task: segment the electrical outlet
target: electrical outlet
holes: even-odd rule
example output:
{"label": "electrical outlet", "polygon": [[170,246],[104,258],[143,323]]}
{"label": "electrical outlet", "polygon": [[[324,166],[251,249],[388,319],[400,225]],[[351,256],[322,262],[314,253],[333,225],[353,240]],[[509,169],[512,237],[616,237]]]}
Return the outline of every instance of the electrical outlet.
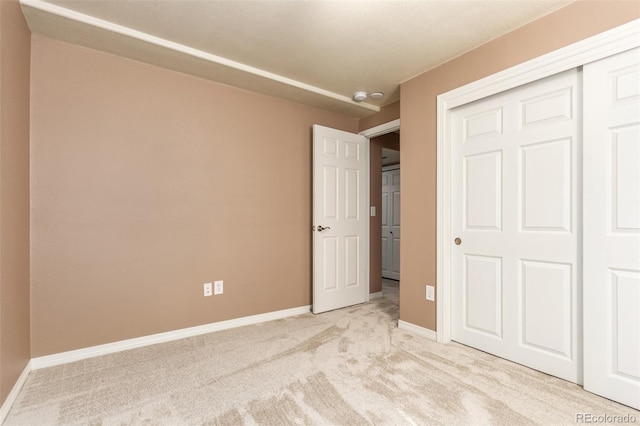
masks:
{"label": "electrical outlet", "polygon": [[426,299],[430,301],[434,301],[435,300],[434,295],[434,287],[432,286],[427,285],[426,288]]}
{"label": "electrical outlet", "polygon": [[204,295],[205,297],[212,296],[212,283],[205,283],[203,286],[204,291]]}
{"label": "electrical outlet", "polygon": [[223,294],[223,281],[221,280],[214,282],[214,294],[217,295]]}

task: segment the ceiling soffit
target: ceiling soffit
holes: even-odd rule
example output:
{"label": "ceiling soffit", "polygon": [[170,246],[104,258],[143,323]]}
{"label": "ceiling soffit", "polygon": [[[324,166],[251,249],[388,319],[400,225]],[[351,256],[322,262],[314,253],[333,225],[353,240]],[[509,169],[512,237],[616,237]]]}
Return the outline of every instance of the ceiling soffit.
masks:
{"label": "ceiling soffit", "polygon": [[[151,1],[21,0],[23,11],[32,32],[226,84],[359,118],[378,112],[381,106],[398,101],[400,83],[494,38],[567,4],[570,0],[454,1],[299,1]],[[357,90],[384,91],[384,99],[355,102],[350,96]],[[482,23],[470,30],[470,23]]]}

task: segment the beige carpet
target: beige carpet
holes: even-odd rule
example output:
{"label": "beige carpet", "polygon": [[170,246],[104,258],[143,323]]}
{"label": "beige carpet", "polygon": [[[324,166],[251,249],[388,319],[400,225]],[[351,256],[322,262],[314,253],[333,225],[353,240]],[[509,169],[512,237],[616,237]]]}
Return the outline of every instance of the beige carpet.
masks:
{"label": "beige carpet", "polygon": [[389,425],[484,424],[507,425],[530,424],[575,424],[577,413],[633,415],[640,424],[640,412],[588,393],[577,386],[455,343],[441,345],[397,328],[398,286],[385,284],[383,297],[367,304],[314,316],[309,314],[114,354],[32,372],[6,420],[5,425],[87,424],[92,425],[201,425],[274,425],[291,424],[314,425]]}

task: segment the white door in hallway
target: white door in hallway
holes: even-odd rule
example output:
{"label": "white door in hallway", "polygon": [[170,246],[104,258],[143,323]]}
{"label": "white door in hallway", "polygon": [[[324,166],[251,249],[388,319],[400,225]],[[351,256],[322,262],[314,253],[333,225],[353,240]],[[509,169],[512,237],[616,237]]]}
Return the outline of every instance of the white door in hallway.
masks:
{"label": "white door in hallway", "polygon": [[381,203],[382,213],[381,217],[382,225],[382,277],[396,280],[400,280],[400,190],[400,168],[396,168],[382,171],[382,199]]}
{"label": "white door in hallway", "polygon": [[319,313],[368,301],[369,287],[369,141],[363,136],[321,126],[313,125],[313,298],[312,307],[313,313]]}
{"label": "white door in hallway", "polygon": [[580,76],[578,70],[571,70],[458,108],[452,112],[452,224],[452,233],[456,241],[452,251],[452,338],[459,342],[576,383],[582,383],[581,268],[579,245],[581,229],[581,145]]}
{"label": "white door in hallway", "polygon": [[586,390],[640,409],[640,49],[631,50],[584,66],[584,291],[584,359],[585,365],[584,386]]}

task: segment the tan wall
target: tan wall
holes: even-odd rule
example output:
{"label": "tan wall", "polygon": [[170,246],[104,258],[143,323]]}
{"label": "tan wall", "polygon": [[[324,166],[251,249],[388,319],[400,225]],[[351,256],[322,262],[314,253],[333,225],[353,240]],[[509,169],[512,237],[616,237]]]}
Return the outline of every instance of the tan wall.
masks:
{"label": "tan wall", "polygon": [[424,285],[436,283],[436,96],[442,93],[492,74],[640,17],[640,2],[635,1],[579,1],[465,54],[401,85],[402,148],[401,153],[402,175],[401,185],[402,199],[402,220],[401,264],[402,290],[400,294],[400,319],[435,331],[436,323],[435,303],[426,301]]}
{"label": "tan wall", "polygon": [[30,35],[17,0],[1,0],[0,5],[0,405],[4,402],[30,358],[29,333],[29,126]]}
{"label": "tan wall", "polygon": [[400,118],[400,101],[397,101],[381,108],[381,111],[364,118],[360,119],[358,123],[358,131],[363,131],[394,120]]}
{"label": "tan wall", "polygon": [[[311,303],[311,126],[315,123],[356,133],[355,119],[238,89],[34,35],[32,47],[32,357],[36,357],[191,326],[306,305]],[[203,283],[224,279],[224,295],[203,298]]]}
{"label": "tan wall", "polygon": [[382,135],[375,139],[379,139],[383,148],[399,151],[400,149],[400,135],[394,132]]}

